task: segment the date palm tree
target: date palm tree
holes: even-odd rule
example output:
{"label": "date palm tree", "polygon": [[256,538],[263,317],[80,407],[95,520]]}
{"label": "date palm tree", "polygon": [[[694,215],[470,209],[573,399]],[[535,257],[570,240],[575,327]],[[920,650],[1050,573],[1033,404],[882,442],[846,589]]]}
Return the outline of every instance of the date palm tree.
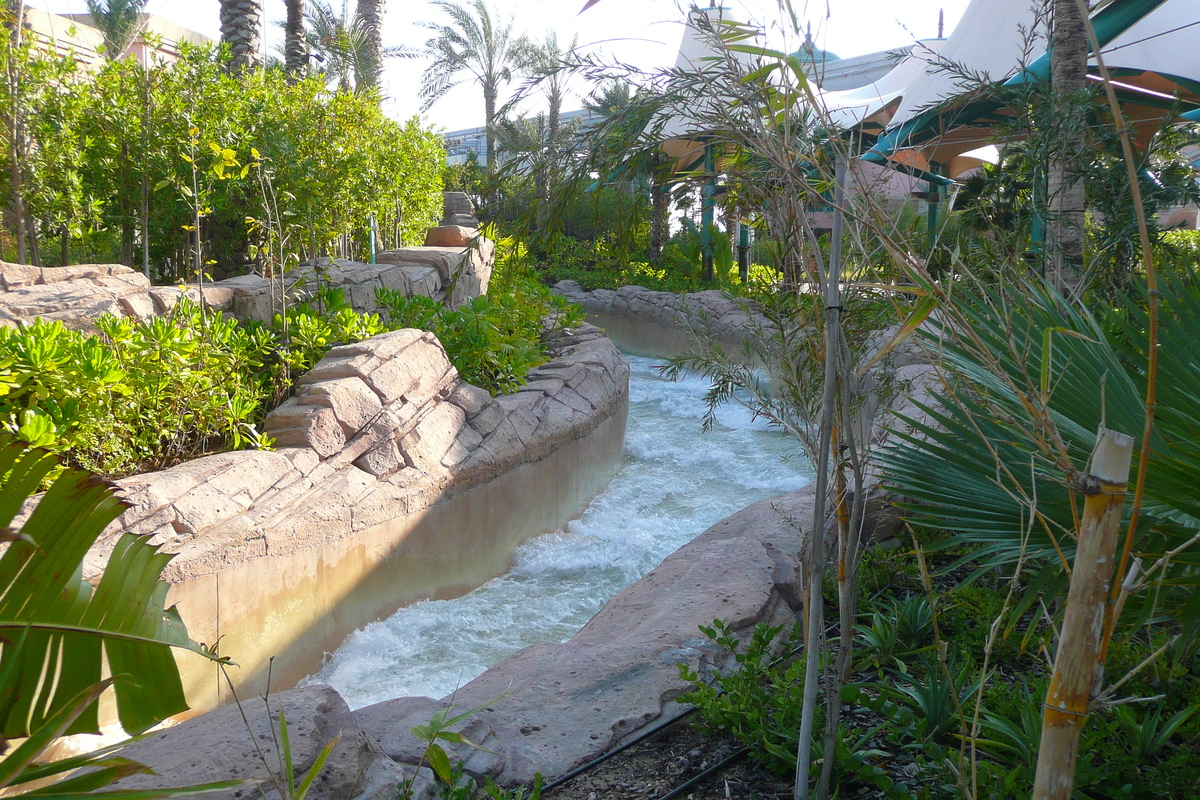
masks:
{"label": "date palm tree", "polygon": [[498,121],[497,106],[500,88],[513,79],[514,73],[527,65],[529,47],[525,37],[514,35],[512,17],[506,22],[498,22],[484,0],[457,2],[453,0],[437,0],[433,3],[449,17],[449,23],[423,23],[434,35],[426,42],[425,51],[433,60],[424,73],[421,93],[425,110],[460,83],[465,73],[470,75],[483,91],[485,109],[487,168],[490,173],[495,171],[496,143],[493,127]]}
{"label": "date palm tree", "polygon": [[304,0],[285,0],[286,6],[285,37],[284,53],[285,59],[285,70],[290,80],[307,74],[308,49],[305,37],[304,22]]}
{"label": "date palm tree", "polygon": [[146,0],[87,0],[86,6],[95,26],[99,28],[104,37],[105,57],[109,60],[117,60],[123,56],[133,41],[140,27],[141,13],[146,4]]}
{"label": "date palm tree", "polygon": [[360,0],[357,13],[351,15],[349,0],[344,0],[340,13],[334,11],[330,4],[322,0],[312,0],[305,17],[308,24],[306,34],[309,51],[315,54],[322,65],[321,69],[327,81],[344,91],[359,91],[378,88],[383,58],[416,58],[417,52],[404,46],[382,47],[375,51],[362,14],[363,4]]}
{"label": "date palm tree", "polygon": [[262,0],[220,0],[220,19],[221,43],[229,46],[231,57],[228,68],[234,72],[249,68],[255,68],[263,66],[262,43]]}
{"label": "date palm tree", "polygon": [[1056,116],[1060,126],[1060,148],[1047,168],[1048,231],[1047,246],[1047,276],[1058,291],[1078,296],[1082,292],[1085,185],[1078,164],[1086,148],[1084,133],[1086,122],[1083,107],[1076,99],[1085,90],[1088,48],[1084,19],[1076,0],[1053,0],[1051,40],[1051,77]]}
{"label": "date palm tree", "polygon": [[380,87],[380,83],[384,53],[382,42],[382,28],[385,0],[358,0],[356,18],[361,29],[364,42],[364,56],[355,82],[360,86]]}

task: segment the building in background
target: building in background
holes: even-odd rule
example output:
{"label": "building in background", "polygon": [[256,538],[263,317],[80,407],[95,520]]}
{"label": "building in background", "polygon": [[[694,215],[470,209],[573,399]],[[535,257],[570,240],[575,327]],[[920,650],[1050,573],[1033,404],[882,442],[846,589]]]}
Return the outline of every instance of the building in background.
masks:
{"label": "building in background", "polygon": [[[89,69],[102,65],[106,59],[103,52],[104,36],[94,25],[90,14],[51,14],[35,8],[26,8],[26,21],[28,33],[41,49],[60,56],[73,55],[82,68]],[[178,57],[181,43],[196,45],[211,44],[213,39],[154,15],[142,14],[138,33],[122,58],[134,58],[145,67],[156,61],[172,61]]]}

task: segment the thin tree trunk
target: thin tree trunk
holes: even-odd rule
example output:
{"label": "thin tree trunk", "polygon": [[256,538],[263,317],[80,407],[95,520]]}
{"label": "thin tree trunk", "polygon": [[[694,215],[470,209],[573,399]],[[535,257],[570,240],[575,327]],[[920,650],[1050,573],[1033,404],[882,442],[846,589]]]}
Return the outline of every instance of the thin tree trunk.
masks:
{"label": "thin tree trunk", "polygon": [[1053,0],[1053,24],[1051,38],[1051,67],[1054,113],[1059,129],[1059,142],[1055,158],[1048,165],[1047,187],[1048,219],[1047,255],[1048,261],[1047,277],[1054,288],[1062,294],[1078,297],[1082,293],[1084,274],[1083,243],[1084,237],[1085,184],[1079,164],[1087,147],[1084,139],[1085,115],[1081,95],[1085,89],[1088,47],[1083,17],[1075,0]]}
{"label": "thin tree trunk", "polygon": [[38,221],[30,215],[27,207],[26,210],[26,227],[29,244],[29,262],[34,266],[41,266],[40,248],[38,234]]}
{"label": "thin tree trunk", "polygon": [[485,133],[487,170],[489,175],[493,174],[496,169],[496,141],[493,129],[496,118],[497,91],[493,88],[485,85],[484,89],[485,109]]}
{"label": "thin tree trunk", "polygon": [[824,621],[822,590],[825,557],[824,548],[825,519],[829,481],[831,445],[836,408],[836,388],[840,350],[840,291],[842,211],[845,195],[846,165],[844,157],[839,156],[836,167],[835,190],[830,259],[824,282],[825,306],[825,359],[824,382],[816,468],[813,522],[810,538],[804,589],[808,599],[808,617],[804,644],[806,668],[794,790],[795,800],[805,800],[810,796],[811,746],[813,739],[819,679]]}
{"label": "thin tree trunk", "polygon": [[295,82],[305,76],[307,72],[308,53],[304,33],[304,0],[286,0],[285,45],[285,72],[288,77],[289,82]]}
{"label": "thin tree trunk", "polygon": [[151,281],[150,265],[149,200],[149,132],[151,121],[151,78],[152,74],[147,66],[143,66],[144,89],[141,140],[142,147],[141,158],[141,199],[140,218],[142,253],[142,270],[146,280]]}
{"label": "thin tree trunk", "polygon": [[27,238],[27,224],[23,193],[23,172],[21,168],[21,148],[20,143],[24,135],[20,115],[22,104],[20,100],[21,81],[17,66],[17,51],[21,48],[25,13],[25,0],[19,0],[16,7],[14,25],[11,35],[12,51],[7,66],[7,76],[12,107],[9,114],[9,145],[10,177],[12,193],[12,213],[16,229],[17,259],[18,263],[28,263]]}
{"label": "thin tree trunk", "polygon": [[1101,428],[1091,460],[1091,470],[1085,484],[1086,497],[1059,644],[1043,713],[1043,724],[1033,796],[1034,800],[1067,800],[1071,798],[1080,733],[1087,715],[1089,699],[1101,682],[1104,668],[1099,658],[1107,604],[1134,445],[1133,437]]}
{"label": "thin tree trunk", "polygon": [[655,259],[661,258],[667,236],[669,220],[669,189],[666,184],[658,183],[656,178],[656,182],[652,186],[652,211],[650,241],[650,258]]}

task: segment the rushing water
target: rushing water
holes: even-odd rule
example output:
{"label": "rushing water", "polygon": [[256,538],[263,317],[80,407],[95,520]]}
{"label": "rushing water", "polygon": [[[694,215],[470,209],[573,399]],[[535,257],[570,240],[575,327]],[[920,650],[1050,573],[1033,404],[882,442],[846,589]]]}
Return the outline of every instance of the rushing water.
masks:
{"label": "rushing water", "polygon": [[503,658],[528,645],[565,640],[579,630],[609,599],[718,520],[757,500],[799,488],[809,481],[808,465],[793,441],[772,430],[738,405],[721,408],[712,433],[700,431],[707,382],[694,377],[671,383],[658,377],[653,358],[629,357],[631,367],[629,419],[622,470],[567,531],[532,538],[518,550],[512,570],[458,599],[419,602],[352,634],[309,681],[332,684],[353,708],[404,695],[445,696]]}

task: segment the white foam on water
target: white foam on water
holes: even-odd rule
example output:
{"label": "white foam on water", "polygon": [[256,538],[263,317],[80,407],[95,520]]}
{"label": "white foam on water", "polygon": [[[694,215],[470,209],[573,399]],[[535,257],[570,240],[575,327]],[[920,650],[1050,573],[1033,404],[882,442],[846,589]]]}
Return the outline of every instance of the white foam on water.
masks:
{"label": "white foam on water", "polygon": [[723,406],[711,433],[700,432],[708,382],[692,376],[673,383],[659,377],[654,359],[631,357],[630,408],[623,469],[568,530],[528,540],[517,552],[512,571],[457,599],[419,602],[350,635],[306,683],[329,683],[355,708],[391,698],[412,695],[443,697],[505,657],[531,644],[563,641],[571,637],[613,596],[717,521],[758,500],[801,488],[812,476],[797,444],[738,405]]}

